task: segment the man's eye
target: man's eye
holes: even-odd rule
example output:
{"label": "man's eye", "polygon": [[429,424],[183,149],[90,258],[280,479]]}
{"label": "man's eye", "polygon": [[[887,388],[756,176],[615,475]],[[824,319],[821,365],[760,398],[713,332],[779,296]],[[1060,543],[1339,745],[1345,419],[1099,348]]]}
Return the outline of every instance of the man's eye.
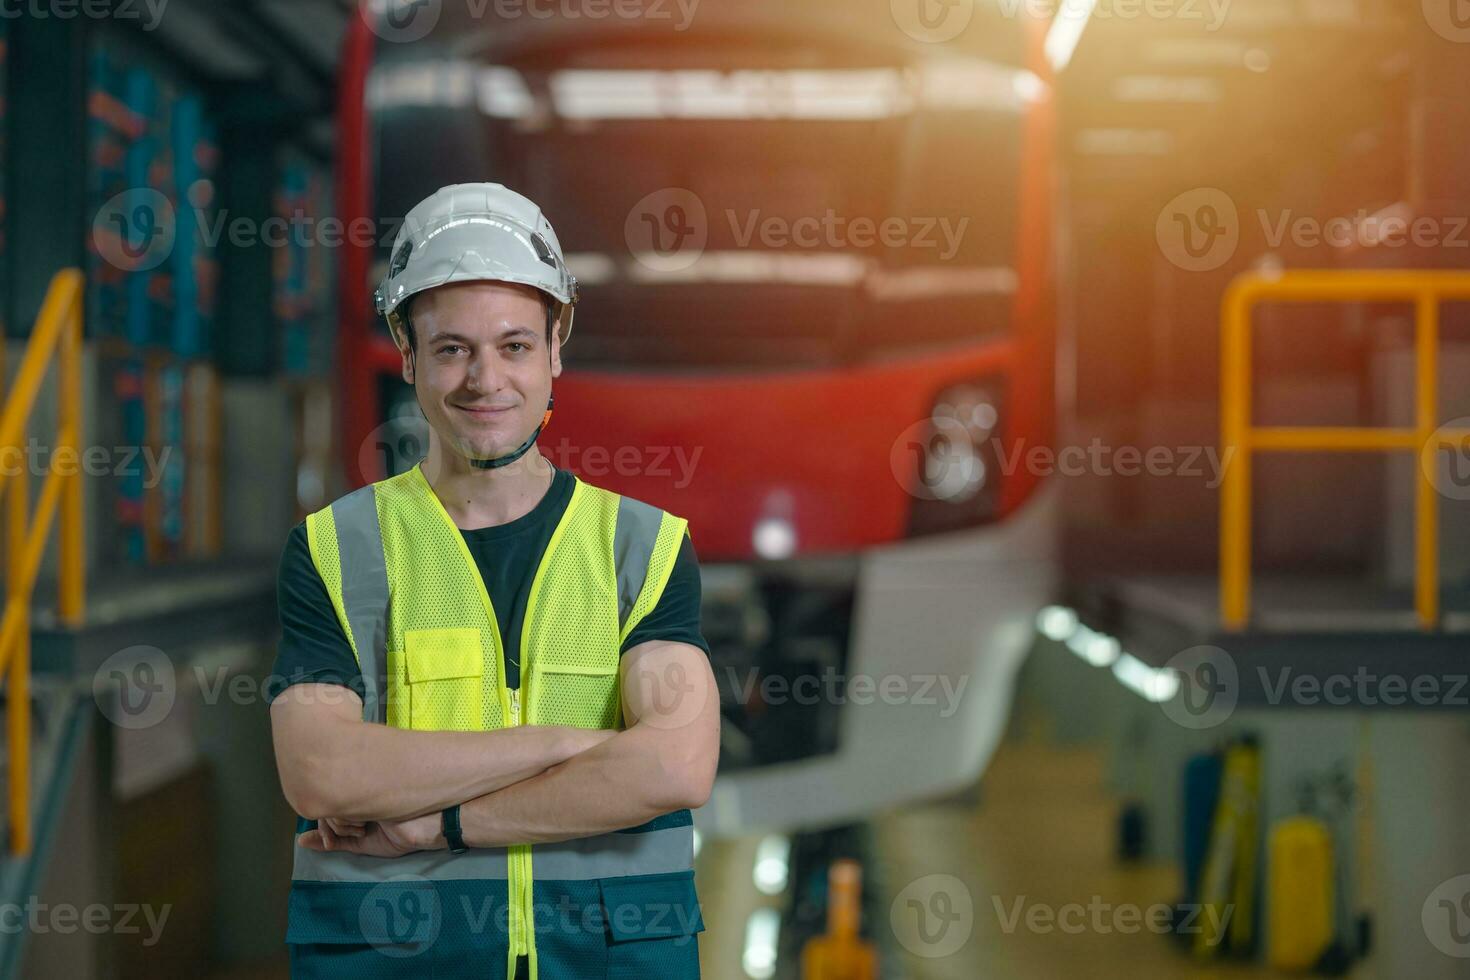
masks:
{"label": "man's eye", "polygon": [[517,353],[529,349],[526,344],[519,342],[513,342],[507,345],[507,349],[513,353]]}
{"label": "man's eye", "polygon": [[462,345],[452,344],[440,348],[438,352],[441,354],[452,353],[464,350],[465,349]]}

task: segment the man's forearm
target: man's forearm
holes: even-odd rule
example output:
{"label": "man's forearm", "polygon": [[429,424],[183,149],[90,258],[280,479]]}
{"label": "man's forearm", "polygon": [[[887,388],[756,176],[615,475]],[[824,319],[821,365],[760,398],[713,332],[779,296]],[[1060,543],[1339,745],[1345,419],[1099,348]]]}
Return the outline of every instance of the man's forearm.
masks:
{"label": "man's forearm", "polygon": [[635,726],[539,775],[468,802],[461,807],[461,821],[466,843],[474,848],[554,842],[592,836],[639,825],[665,813],[703,803],[700,792],[705,765],[667,732]]}
{"label": "man's forearm", "polygon": [[418,732],[363,724],[357,738],[348,738],[333,789],[334,807],[324,815],[359,821],[407,818],[442,809],[467,796],[494,792],[534,776],[580,752],[588,743],[577,744],[566,730],[528,726],[495,732]]}
{"label": "man's forearm", "polygon": [[493,732],[435,732],[404,730],[341,716],[328,718],[289,708],[272,714],[278,764],[287,799],[303,817],[316,819],[328,816],[356,822],[407,819],[504,788],[540,773],[607,739],[610,734],[563,727],[522,726]]}

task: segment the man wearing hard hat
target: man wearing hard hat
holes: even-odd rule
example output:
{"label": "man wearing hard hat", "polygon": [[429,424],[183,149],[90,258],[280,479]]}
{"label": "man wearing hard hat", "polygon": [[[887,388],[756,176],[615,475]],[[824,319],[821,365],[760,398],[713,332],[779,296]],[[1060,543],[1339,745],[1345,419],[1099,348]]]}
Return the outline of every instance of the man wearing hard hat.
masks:
{"label": "man wearing hard hat", "polygon": [[431,432],[426,457],[406,473],[360,488],[306,518],[283,553],[279,591],[283,632],[271,718],[282,789],[303,820],[295,849],[287,938],[296,977],[609,978],[698,977],[697,933],[703,929],[694,883],[692,814],[710,795],[718,755],[719,699],[699,626],[699,577],[685,519],[591,485],[552,465],[537,450],[578,294],[557,237],[535,203],[499,184],[444,187],[408,213],[377,296]]}

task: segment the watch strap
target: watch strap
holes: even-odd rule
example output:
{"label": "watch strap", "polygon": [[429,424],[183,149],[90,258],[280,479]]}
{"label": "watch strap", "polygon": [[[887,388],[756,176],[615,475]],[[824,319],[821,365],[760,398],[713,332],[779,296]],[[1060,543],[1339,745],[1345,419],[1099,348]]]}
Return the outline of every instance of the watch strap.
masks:
{"label": "watch strap", "polygon": [[460,805],[456,804],[442,811],[441,820],[442,832],[451,853],[458,854],[463,853],[468,849],[464,841],[460,817]]}

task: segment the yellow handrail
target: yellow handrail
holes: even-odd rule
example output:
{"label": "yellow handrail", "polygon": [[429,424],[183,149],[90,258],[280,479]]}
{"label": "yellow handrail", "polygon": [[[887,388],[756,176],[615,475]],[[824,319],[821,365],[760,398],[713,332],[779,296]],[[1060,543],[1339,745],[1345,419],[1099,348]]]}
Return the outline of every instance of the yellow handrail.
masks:
{"label": "yellow handrail", "polygon": [[[80,625],[84,608],[83,515],[80,455],[82,311],[84,280],[80,271],[67,268],[53,277],[0,417],[0,494],[9,489],[6,604],[0,627],[0,671],[7,675],[8,798],[11,854],[26,854],[31,848],[30,789],[30,604],[47,537],[59,506],[61,513],[59,565],[59,616],[65,624]],[[27,467],[15,463],[22,458],[21,442],[49,363],[59,350],[57,441],[34,514],[28,514],[29,474]]]}
{"label": "yellow handrail", "polygon": [[[1436,426],[1439,304],[1446,300],[1470,300],[1470,272],[1409,270],[1297,270],[1273,274],[1249,273],[1237,277],[1226,290],[1222,304],[1221,426],[1223,458],[1227,463],[1221,498],[1219,578],[1221,617],[1226,630],[1239,631],[1248,623],[1250,598],[1251,460],[1255,451],[1412,451],[1418,454],[1415,513],[1415,608],[1422,629],[1434,629],[1439,619],[1438,542],[1438,506],[1432,477],[1441,449],[1470,445],[1470,430]],[[1251,423],[1251,310],[1260,301],[1311,302],[1413,302],[1415,313],[1416,410],[1414,427],[1257,427]]]}

